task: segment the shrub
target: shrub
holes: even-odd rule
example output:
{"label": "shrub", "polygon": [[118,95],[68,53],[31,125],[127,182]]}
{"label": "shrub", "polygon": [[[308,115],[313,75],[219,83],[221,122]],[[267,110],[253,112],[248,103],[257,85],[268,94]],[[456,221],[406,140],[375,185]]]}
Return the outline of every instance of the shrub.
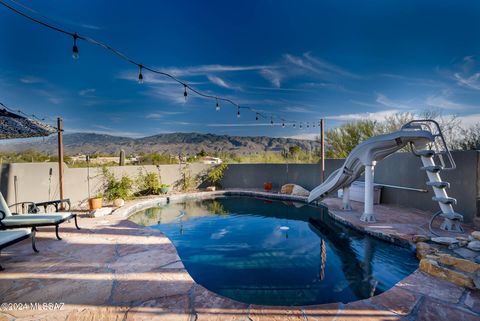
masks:
{"label": "shrub", "polygon": [[190,168],[188,164],[186,164],[186,165],[180,168],[180,173],[182,178],[181,181],[181,189],[183,192],[187,192],[193,190],[196,186],[196,181],[194,177],[192,176]]}
{"label": "shrub", "polygon": [[129,177],[127,175],[123,175],[120,180],[116,179],[113,173],[112,173],[104,166],[103,171],[105,180],[105,184],[104,195],[107,200],[112,201],[118,198],[123,198],[121,199],[127,200],[132,197],[132,190],[133,180]]}
{"label": "shrub", "polygon": [[224,175],[224,172],[228,166],[227,165],[225,162],[211,168],[207,175],[208,179],[213,185],[218,186],[219,182],[220,182]]}
{"label": "shrub", "polygon": [[158,174],[154,173],[147,173],[145,174],[141,171],[140,171],[136,181],[137,187],[139,191],[138,193],[141,195],[148,195],[157,194],[159,193],[160,185]]}

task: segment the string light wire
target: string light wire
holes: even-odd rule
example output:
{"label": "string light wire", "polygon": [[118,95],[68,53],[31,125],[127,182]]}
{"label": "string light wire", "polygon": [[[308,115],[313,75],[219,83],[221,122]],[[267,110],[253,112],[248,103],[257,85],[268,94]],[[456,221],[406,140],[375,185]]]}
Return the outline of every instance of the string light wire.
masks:
{"label": "string light wire", "polygon": [[[94,45],[101,47],[119,57],[129,63],[135,65],[139,70],[139,74],[138,79],[141,84],[144,81],[143,70],[167,77],[179,84],[184,86],[184,97],[187,98],[187,89],[200,97],[207,99],[215,100],[216,104],[216,107],[219,107],[219,102],[222,101],[230,104],[237,108],[237,117],[240,112],[240,108],[249,110],[257,115],[265,119],[270,118],[272,122],[277,117],[272,113],[267,113],[271,116],[269,116],[252,107],[245,106],[241,106],[229,98],[205,93],[199,90],[171,74],[139,63],[122,52],[103,42],[94,39],[85,35],[80,34],[76,32],[72,32],[53,25],[31,16],[24,12],[7,3],[3,0],[0,0],[0,4],[17,14],[33,22],[41,25],[52,30],[72,37],[74,41],[74,45],[72,49],[74,58],[78,58],[78,53],[77,40],[81,40]],[[53,20],[28,7],[13,0],[9,0],[25,9],[35,13],[47,20],[53,21]],[[284,122],[296,122],[293,120],[287,120],[283,118],[279,118]]]}

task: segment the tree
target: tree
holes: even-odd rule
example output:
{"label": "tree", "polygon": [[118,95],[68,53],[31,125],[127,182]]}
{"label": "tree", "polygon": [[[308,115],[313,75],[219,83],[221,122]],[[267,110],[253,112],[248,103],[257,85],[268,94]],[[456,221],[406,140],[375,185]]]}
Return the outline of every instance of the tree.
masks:
{"label": "tree", "polygon": [[350,122],[343,124],[339,127],[333,129],[327,130],[325,134],[326,144],[328,147],[326,153],[326,157],[331,158],[346,158],[351,151],[361,142],[371,137],[382,133],[382,126],[379,126],[376,121],[370,120],[360,120],[358,121]]}
{"label": "tree", "polygon": [[480,124],[477,124],[469,128],[461,130],[461,139],[458,139],[458,147],[463,150],[480,150]]}

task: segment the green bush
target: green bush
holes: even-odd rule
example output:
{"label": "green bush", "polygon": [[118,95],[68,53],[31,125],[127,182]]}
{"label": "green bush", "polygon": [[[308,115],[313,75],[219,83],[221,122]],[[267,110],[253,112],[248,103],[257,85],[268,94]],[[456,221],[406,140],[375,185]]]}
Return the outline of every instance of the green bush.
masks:
{"label": "green bush", "polygon": [[129,177],[127,175],[123,175],[120,180],[116,179],[113,173],[112,173],[104,166],[103,171],[105,182],[104,196],[108,201],[112,201],[119,198],[126,200],[130,199],[132,196],[132,192],[133,180]]}
{"label": "green bush", "polygon": [[137,192],[141,195],[149,195],[158,194],[160,189],[160,183],[159,179],[158,174],[154,173],[147,173],[145,174],[141,171],[140,171],[136,181],[139,192]]}
{"label": "green bush", "polygon": [[213,185],[218,186],[220,182],[224,175],[224,172],[228,166],[225,162],[211,168],[207,175],[208,179]]}

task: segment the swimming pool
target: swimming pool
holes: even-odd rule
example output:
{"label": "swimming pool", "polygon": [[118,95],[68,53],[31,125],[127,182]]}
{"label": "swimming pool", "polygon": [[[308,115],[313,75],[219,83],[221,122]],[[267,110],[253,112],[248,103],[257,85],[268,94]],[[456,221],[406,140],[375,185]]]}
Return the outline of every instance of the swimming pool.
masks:
{"label": "swimming pool", "polygon": [[305,305],[335,302],[347,302],[367,298],[385,291],[418,268],[418,262],[412,251],[359,233],[344,226],[329,217],[326,208],[304,204],[269,200],[250,197],[235,197],[231,196],[212,199],[190,200],[180,203],[173,203],[149,209],[133,214],[129,219],[138,224],[155,228],[166,234],[175,246],[186,268],[195,281],[213,292],[242,302],[267,305]]}

